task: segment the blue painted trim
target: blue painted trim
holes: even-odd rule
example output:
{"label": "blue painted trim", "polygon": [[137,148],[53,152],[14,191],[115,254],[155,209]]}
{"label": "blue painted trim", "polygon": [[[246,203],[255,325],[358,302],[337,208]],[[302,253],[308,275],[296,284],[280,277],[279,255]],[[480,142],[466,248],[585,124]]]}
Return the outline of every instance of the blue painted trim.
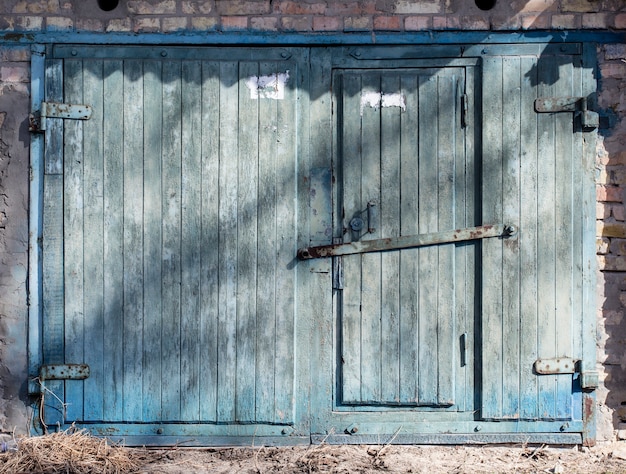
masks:
{"label": "blue painted trim", "polygon": [[605,30],[564,30],[558,31],[504,32],[472,31],[430,31],[410,33],[383,33],[369,32],[347,33],[295,33],[273,32],[185,32],[168,34],[150,33],[145,34],[129,33],[54,32],[7,32],[0,34],[0,42],[22,44],[29,43],[54,44],[72,43],[93,44],[215,45],[239,45],[246,44],[269,45],[367,45],[371,44],[384,45],[483,43],[525,43],[578,42],[621,43],[626,42],[626,32],[617,32]]}
{"label": "blue painted trim", "polygon": [[[43,168],[44,138],[43,134],[31,133],[30,152],[29,221],[29,244],[28,303],[29,307],[28,320],[28,347],[29,393],[38,393],[41,389],[36,381],[29,380],[37,376],[42,360],[42,257],[41,241],[43,225]],[[45,57],[45,47],[40,45],[32,45],[31,50],[31,112],[39,111],[44,97]]]}

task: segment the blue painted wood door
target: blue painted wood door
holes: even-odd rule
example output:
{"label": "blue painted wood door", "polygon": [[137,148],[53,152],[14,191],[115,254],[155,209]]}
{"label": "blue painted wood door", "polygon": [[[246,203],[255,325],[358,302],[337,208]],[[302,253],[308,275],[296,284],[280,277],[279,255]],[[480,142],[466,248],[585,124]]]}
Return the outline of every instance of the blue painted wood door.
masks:
{"label": "blue painted wood door", "polygon": [[[473,124],[466,121],[473,116],[474,101],[467,102],[474,93],[472,68],[454,67],[432,68],[423,67],[398,70],[342,70],[336,74],[334,90],[338,90],[337,117],[340,216],[336,223],[344,242],[364,241],[447,231],[476,225],[477,172],[473,141]],[[476,243],[459,245],[447,244],[422,248],[341,257],[343,283],[337,302],[341,323],[340,402],[352,406],[420,406],[465,410],[473,389],[473,345]]]}
{"label": "blue painted wood door", "polygon": [[275,49],[270,51],[164,49],[162,54],[146,48],[112,48],[108,50],[59,47],[47,62],[47,101],[91,105],[94,114],[88,121],[49,119],[44,184],[44,364],[88,363],[92,374],[85,380],[49,381],[47,388],[59,398],[46,397],[45,423],[86,423],[111,435],[183,434],[245,436],[275,434],[294,423],[294,341],[295,309],[294,280],[288,267],[295,253],[295,218],[298,100],[301,77],[299,52]]}

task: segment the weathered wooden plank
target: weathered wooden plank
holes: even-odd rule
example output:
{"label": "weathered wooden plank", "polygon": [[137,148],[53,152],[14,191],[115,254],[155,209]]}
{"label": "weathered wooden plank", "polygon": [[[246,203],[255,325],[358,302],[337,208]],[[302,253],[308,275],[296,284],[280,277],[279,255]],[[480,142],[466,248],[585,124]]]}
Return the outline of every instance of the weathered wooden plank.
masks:
{"label": "weathered wooden plank", "polygon": [[[238,202],[237,221],[237,339],[236,413],[237,421],[251,421],[255,419],[255,408],[256,334],[257,330],[256,319],[257,260],[258,176],[259,160],[266,157],[259,157],[259,120],[263,119],[259,114],[259,102],[273,100],[254,96],[244,85],[249,78],[259,77],[259,66],[257,62],[241,62],[239,66],[239,145],[237,198]],[[268,243],[261,241],[261,246]]]}
{"label": "weathered wooden plank", "polygon": [[[438,102],[432,99],[437,96],[437,77],[430,75],[419,76],[419,120],[420,138],[418,146],[419,162],[419,202],[418,227],[419,233],[438,232],[437,212],[438,206],[437,200],[438,190],[437,162],[438,152],[437,120]],[[437,322],[438,249],[434,248],[420,248],[419,253],[419,262],[418,279],[420,283],[419,294],[419,362],[418,397],[421,404],[437,403],[437,385],[432,381],[437,380],[437,358],[433,354],[433,341],[437,340]]]}
{"label": "weathered wooden plank", "polygon": [[[84,278],[89,276],[84,274],[84,255],[83,250],[84,228],[84,197],[85,185],[83,164],[84,160],[83,121],[65,121],[63,156],[68,158],[64,160],[64,241],[65,317],[66,322],[65,341],[65,363],[84,363]],[[68,103],[83,103],[83,66],[81,61],[68,61],[64,65],[64,100]],[[83,420],[83,392],[84,383],[80,381],[66,381],[66,399],[72,401],[67,410],[68,420]]]}
{"label": "weathered wooden plank", "polygon": [[201,169],[202,153],[200,137],[202,132],[201,101],[197,99],[202,96],[202,70],[200,61],[185,61],[182,65],[182,166],[181,203],[182,207],[181,226],[181,310],[181,420],[200,420],[200,380],[205,374],[200,362],[200,310],[201,240]]}
{"label": "weathered wooden plank", "polygon": [[[381,323],[380,367],[381,375],[381,401],[400,403],[400,252],[387,252],[380,255],[381,265],[381,309],[380,313]],[[380,203],[379,217],[382,237],[396,237],[400,235],[401,216],[400,211],[401,190],[400,185],[400,162],[401,152],[400,147],[402,107],[382,107],[380,115],[380,189],[376,204]],[[382,98],[386,95],[397,97],[401,90],[399,74],[388,75],[384,74],[381,78],[381,88]],[[385,193],[380,193],[383,188]]]}
{"label": "weathered wooden plank", "polygon": [[[538,237],[537,248],[537,285],[541,290],[537,294],[538,308],[538,358],[549,358],[556,357],[556,318],[554,309],[556,302],[555,292],[556,276],[555,271],[556,249],[555,245],[556,225],[554,209],[556,194],[555,116],[551,114],[540,114],[538,118],[538,153],[541,158],[541,169],[538,176],[537,211],[537,233]],[[538,378],[538,416],[544,419],[554,418],[556,414],[555,398],[556,376],[545,375]],[[538,97],[551,97],[556,93],[553,85],[558,78],[558,63],[538,61]]]}
{"label": "weathered wooden plank", "polygon": [[237,368],[236,361],[237,271],[237,177],[238,141],[238,62],[222,62],[220,66],[220,121],[219,128],[220,132],[219,189],[220,200],[219,205],[219,315],[217,340],[218,348],[218,399],[217,414],[218,421],[235,421],[236,374]]}
{"label": "weathered wooden plank", "polygon": [[[438,183],[437,210],[438,230],[442,231],[456,228],[455,223],[455,206],[457,202],[455,194],[455,143],[458,138],[455,133],[455,123],[458,119],[457,108],[457,77],[451,71],[447,73],[440,73],[438,81],[437,138],[437,177]],[[454,387],[456,360],[452,351],[454,347],[455,287],[454,244],[449,244],[438,247],[437,318],[437,404],[452,405],[454,401]]]}
{"label": "weathered wooden plank", "polygon": [[[307,381],[315,390],[305,390],[310,396],[310,404],[304,412],[309,412],[308,422],[311,432],[322,432],[329,424],[332,411],[333,400],[341,401],[343,388],[340,381],[334,379],[342,376],[343,369],[339,363],[341,342],[335,335],[339,326],[336,318],[343,318],[341,296],[342,290],[332,290],[333,271],[337,270],[338,265],[333,265],[328,273],[311,273],[311,268],[298,264],[298,268],[303,268],[308,280],[299,277],[299,284],[305,287],[298,313],[298,329],[309,329],[307,346],[302,347],[302,355],[308,349],[310,356],[305,359],[310,377]],[[309,96],[316,99],[309,102],[310,110],[309,117],[310,121],[308,147],[309,169],[327,169],[329,178],[328,185],[332,206],[332,233],[326,236],[326,241],[314,241],[320,244],[331,244],[333,237],[338,238],[342,235],[342,216],[339,210],[343,204],[339,197],[342,184],[339,172],[342,151],[339,145],[339,136],[342,130],[337,119],[343,113],[341,97],[343,93],[337,81],[338,75],[333,76],[328,58],[329,50],[322,48],[311,51]],[[308,196],[312,191],[305,180],[308,169],[301,168],[305,175],[300,182],[300,191]],[[335,377],[328,377],[334,367],[338,367]],[[322,141],[317,137],[333,137]],[[333,156],[335,168],[331,170]],[[315,228],[311,222],[311,235]],[[308,209],[310,216],[315,209]],[[333,86],[336,92],[331,94]],[[303,362],[303,358],[299,358],[299,362]]]}
{"label": "weathered wooden plank", "polygon": [[[520,386],[520,340],[525,337],[520,330],[520,281],[519,240],[516,236],[504,240],[502,250],[502,292],[503,303],[502,324],[503,328],[502,381],[503,386],[502,415],[508,418],[519,418],[520,406],[519,400]],[[503,221],[508,225],[519,225],[520,202],[520,165],[521,143],[520,103],[521,77],[525,72],[521,70],[520,59],[507,57],[502,59],[503,77],[503,97],[502,130],[503,138],[502,185],[505,192],[502,192],[502,209]]]}
{"label": "weathered wooden plank", "polygon": [[[349,225],[352,218],[361,218],[365,223],[363,230],[351,233],[354,240],[370,240],[383,235],[379,229],[374,234],[367,234],[367,216],[365,212],[369,199],[380,203],[381,179],[381,135],[383,124],[380,108],[364,105],[364,99],[369,94],[379,95],[381,91],[381,74],[362,74],[360,91],[350,101],[349,113],[354,114],[354,118],[343,117],[349,123],[345,126],[357,127],[353,133],[360,134],[359,144],[361,151],[361,159],[360,163],[355,159],[349,169],[344,171],[356,176],[344,176],[348,184],[344,189],[344,194],[354,194],[353,206],[346,208],[346,219]],[[381,385],[382,377],[381,368],[383,345],[381,328],[383,319],[382,308],[383,304],[382,283],[382,255],[374,253],[355,257],[355,266],[360,258],[360,303],[361,331],[354,336],[360,339],[360,401],[365,402],[380,402],[382,398]],[[360,186],[352,187],[357,183],[350,183],[352,179],[360,179]],[[351,271],[346,266],[344,275]],[[360,109],[354,110],[355,105]]]}
{"label": "weathered wooden plank", "polygon": [[124,421],[142,421],[143,390],[141,385],[143,366],[143,303],[144,299],[143,278],[143,147],[143,70],[141,61],[124,61],[124,114],[123,121],[124,125],[123,202],[124,244],[123,257],[124,272],[123,287],[123,352],[124,369],[122,390],[124,395],[123,416]]}
{"label": "weathered wooden plank", "polygon": [[521,124],[520,133],[521,140],[520,199],[523,204],[520,208],[520,231],[519,235],[520,247],[520,292],[525,301],[520,307],[520,332],[523,336],[520,341],[520,419],[533,419],[537,417],[537,377],[533,372],[533,364],[538,357],[537,348],[537,292],[537,247],[538,243],[537,226],[537,210],[538,168],[539,159],[537,147],[537,115],[532,105],[537,96],[537,79],[536,58],[521,58],[521,69],[524,73],[521,80],[520,119]]}
{"label": "weathered wooden plank", "polygon": [[[339,123],[340,131],[340,165],[342,169],[341,183],[342,219],[341,228],[348,228],[354,213],[360,206],[361,186],[361,121],[360,108],[361,78],[355,74],[345,74],[340,76],[339,90],[341,95]],[[342,401],[347,403],[361,400],[361,256],[342,257],[344,268],[344,287],[342,293],[341,320],[341,371]],[[345,241],[352,241],[351,231],[343,235]]]}
{"label": "weathered wooden plank", "polygon": [[181,248],[182,198],[181,194],[182,180],[182,116],[182,90],[181,63],[177,61],[164,61],[162,66],[163,98],[162,159],[162,279],[162,325],[161,359],[162,367],[162,420],[177,420],[181,418],[181,355],[181,283],[182,259]]}
{"label": "weathered wooden plank", "polygon": [[[44,149],[44,174],[63,174],[63,140],[64,120],[58,119],[46,120],[46,127]],[[51,102],[63,102],[63,60],[50,60],[49,58],[46,62],[45,95],[45,100]]]}
{"label": "weathered wooden plank", "polygon": [[[400,299],[399,384],[399,402],[411,404],[418,402],[417,381],[420,369],[418,362],[418,294],[419,289],[418,270],[418,249],[409,249],[400,251],[399,285]],[[412,74],[401,76],[401,94],[405,97],[406,111],[401,114],[400,147],[400,166],[399,185],[401,197],[400,204],[400,235],[415,235],[419,233],[418,220],[418,185],[419,180],[418,165],[418,144],[420,137],[418,122],[419,105],[418,100],[418,75]]]}
{"label": "weathered wooden plank", "polygon": [[70,361],[87,363],[90,368],[90,376],[84,382],[84,419],[103,420],[104,392],[104,373],[106,369],[104,365],[104,302],[103,298],[104,258],[103,250],[104,218],[103,199],[104,185],[103,178],[104,168],[103,157],[104,153],[103,120],[104,97],[103,84],[103,61],[84,61],[83,97],[84,102],[92,106],[93,110],[91,118],[83,123],[84,137],[84,152],[83,156],[84,170],[84,236],[86,237],[84,246],[84,271],[86,283],[84,287],[84,306],[85,326],[84,341],[85,353],[82,361]]}
{"label": "weathered wooden plank", "polygon": [[104,340],[103,364],[107,369],[103,375],[105,391],[103,420],[122,420],[123,402],[123,301],[123,153],[124,133],[124,118],[123,95],[119,93],[123,88],[123,61],[105,61],[103,65],[103,95],[106,99],[103,104],[105,119],[103,123],[104,156],[103,173],[103,204],[104,208],[103,249],[104,266],[103,270]]}
{"label": "weathered wooden plank", "polygon": [[[572,357],[573,315],[572,299],[573,295],[573,221],[574,217],[572,203],[574,188],[573,176],[574,150],[573,142],[574,114],[560,113],[555,116],[555,201],[555,269],[556,280],[555,285],[555,296],[556,356]],[[555,416],[559,419],[570,419],[572,415],[572,377],[568,374],[557,375],[555,399],[556,411]],[[561,57],[558,62],[562,64],[559,68],[558,80],[554,86],[557,96],[573,95],[578,89],[574,89],[572,57]]]}
{"label": "weathered wooden plank", "polygon": [[[256,263],[258,279],[256,291],[256,306],[257,310],[256,321],[258,329],[256,336],[255,398],[256,402],[255,420],[260,421],[269,421],[274,419],[275,409],[275,365],[277,356],[275,343],[277,332],[281,329],[276,327],[276,312],[281,310],[277,307],[276,296],[276,275],[278,271],[275,250],[277,239],[277,219],[276,210],[277,188],[276,152],[278,133],[277,100],[259,100],[258,105],[258,117],[262,122],[259,128],[258,199],[258,224],[257,235],[259,243]],[[264,76],[276,73],[276,62],[260,62],[259,73]]]}
{"label": "weathered wooden plank", "polygon": [[[58,174],[44,175],[43,192],[43,240],[42,258],[48,263],[43,266],[42,277],[42,294],[44,303],[42,310],[45,327],[42,338],[43,348],[43,360],[45,364],[64,363],[64,351],[65,343],[64,330],[65,326],[64,315],[63,226],[63,176]],[[65,418],[63,407],[59,401],[65,401],[65,390],[63,381],[47,381],[44,386],[58,397],[45,396],[44,415],[44,421],[49,425],[63,422]]]}
{"label": "weathered wooden plank", "polygon": [[219,62],[202,62],[202,116],[201,120],[202,172],[201,190],[202,196],[201,209],[202,213],[201,260],[202,264],[201,279],[201,303],[200,344],[201,348],[200,363],[203,375],[200,379],[200,416],[202,420],[215,421],[217,406],[218,364],[217,335],[219,280],[218,265],[219,230],[219,106],[220,83]]}
{"label": "weathered wooden plank", "polygon": [[[502,363],[504,350],[502,320],[502,242],[496,239],[489,239],[482,242],[482,291],[483,295],[482,314],[482,402],[481,413],[483,418],[499,418],[502,414],[503,395],[502,390],[503,375]],[[490,57],[483,60],[483,77],[490,79],[485,83],[483,97],[483,117],[487,119],[483,126],[483,161],[482,165],[483,199],[482,213],[484,222],[489,222],[496,218],[501,223],[502,215],[502,155],[503,151],[502,134],[502,117],[503,85],[502,58]]]}
{"label": "weathered wooden plank", "polygon": [[161,342],[163,337],[162,265],[163,258],[162,251],[163,172],[162,167],[162,150],[163,118],[162,63],[155,61],[143,61],[144,102],[145,110],[143,121],[144,134],[143,139],[143,180],[144,184],[143,201],[143,254],[144,298],[143,358],[142,383],[144,389],[156,396],[145,397],[143,405],[143,421],[159,421],[161,416],[161,397],[162,377]]}
{"label": "weathered wooden plank", "polygon": [[[277,338],[276,342],[275,389],[275,423],[294,423],[294,376],[293,340],[295,328],[295,309],[294,260],[296,253],[296,210],[295,206],[296,186],[295,165],[294,158],[297,148],[297,124],[296,107],[297,73],[291,72],[285,86],[284,99],[277,99],[278,139],[276,154],[277,203],[276,207],[278,239],[276,245],[277,266],[276,293],[277,306],[276,315]],[[279,70],[282,75],[289,71],[297,71],[296,63],[280,63]]]}

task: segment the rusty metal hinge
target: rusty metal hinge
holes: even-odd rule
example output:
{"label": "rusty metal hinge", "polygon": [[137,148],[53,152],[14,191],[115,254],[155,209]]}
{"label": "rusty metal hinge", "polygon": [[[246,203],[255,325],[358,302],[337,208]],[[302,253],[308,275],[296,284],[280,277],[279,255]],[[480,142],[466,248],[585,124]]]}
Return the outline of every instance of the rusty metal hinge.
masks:
{"label": "rusty metal hinge", "polygon": [[580,373],[580,385],[583,390],[595,390],[599,385],[599,376],[597,371],[591,370],[582,370],[583,365],[581,360],[568,357],[557,357],[559,358],[541,359],[537,359],[534,364],[535,373],[539,375],[550,375],[569,374]]}
{"label": "rusty metal hinge", "polygon": [[40,110],[30,114],[29,121],[29,130],[36,133],[46,131],[46,119],[51,118],[55,118],[81,120],[89,120],[92,114],[92,107],[88,105],[69,104],[49,102],[42,102]]}
{"label": "rusty metal hinge", "polygon": [[52,364],[40,366],[39,378],[41,381],[50,380],[82,380],[88,378],[90,374],[90,367],[86,364]]}
{"label": "rusty metal hinge", "polygon": [[517,228],[513,225],[495,224],[433,233],[394,237],[335,244],[315,247],[300,248],[297,253],[299,259],[303,260],[315,258],[334,257],[346,255],[406,249],[426,246],[497,237],[505,238],[514,236],[517,232]]}

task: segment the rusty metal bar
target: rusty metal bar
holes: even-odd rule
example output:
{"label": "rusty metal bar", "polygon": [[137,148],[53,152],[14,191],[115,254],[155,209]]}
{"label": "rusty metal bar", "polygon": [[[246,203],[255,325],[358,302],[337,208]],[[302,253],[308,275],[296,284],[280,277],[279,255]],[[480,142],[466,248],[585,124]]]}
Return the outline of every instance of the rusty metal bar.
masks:
{"label": "rusty metal bar", "polygon": [[302,248],[298,250],[298,258],[302,260],[356,254],[404,249],[426,246],[497,237],[511,237],[518,231],[514,225],[494,224],[434,233],[360,241],[322,246]]}

